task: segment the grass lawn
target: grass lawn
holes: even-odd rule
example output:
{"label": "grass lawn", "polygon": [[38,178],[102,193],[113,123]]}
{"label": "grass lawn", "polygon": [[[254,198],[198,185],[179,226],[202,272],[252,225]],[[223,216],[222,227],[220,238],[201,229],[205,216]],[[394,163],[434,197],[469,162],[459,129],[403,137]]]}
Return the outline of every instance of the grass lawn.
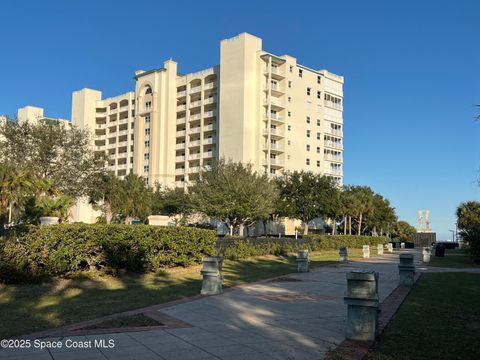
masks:
{"label": "grass lawn", "polygon": [[463,250],[459,250],[447,249],[445,253],[445,257],[437,257],[432,254],[431,259],[430,266],[443,267],[454,267],[458,268],[475,267],[480,268],[480,265],[474,263],[471,258],[467,251]]}
{"label": "grass lawn", "polygon": [[[77,276],[73,278],[59,278],[43,284],[0,285],[0,339],[65,325],[106,315],[162,303],[188,296],[199,294],[201,287],[200,265],[191,267],[170,269],[160,273],[139,275],[125,274],[118,277],[108,276]],[[295,257],[264,256],[240,261],[224,261],[223,271],[225,287],[236,285],[291,273],[296,271]],[[332,264],[338,261],[338,251],[313,252],[310,257],[312,267]],[[361,258],[361,249],[349,249],[349,258]]]}
{"label": "grass lawn", "polygon": [[417,282],[406,300],[376,345],[373,352],[369,355],[368,360],[413,360],[474,359],[479,359],[480,339],[479,333],[480,327],[480,274],[458,273],[432,273],[422,275],[421,279]]}

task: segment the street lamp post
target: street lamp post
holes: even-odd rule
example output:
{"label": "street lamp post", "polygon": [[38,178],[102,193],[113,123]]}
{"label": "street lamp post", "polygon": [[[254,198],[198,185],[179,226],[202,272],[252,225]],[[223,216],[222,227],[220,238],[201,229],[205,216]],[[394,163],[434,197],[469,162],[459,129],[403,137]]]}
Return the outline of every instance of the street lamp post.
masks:
{"label": "street lamp post", "polygon": [[456,231],[454,230],[450,230],[448,231],[452,232],[452,242],[455,242],[455,237]]}

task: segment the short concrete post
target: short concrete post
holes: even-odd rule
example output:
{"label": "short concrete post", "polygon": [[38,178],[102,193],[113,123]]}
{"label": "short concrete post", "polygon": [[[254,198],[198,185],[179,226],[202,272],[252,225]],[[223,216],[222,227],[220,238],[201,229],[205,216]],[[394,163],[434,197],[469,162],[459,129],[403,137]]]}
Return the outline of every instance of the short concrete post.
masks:
{"label": "short concrete post", "polygon": [[401,242],[401,243],[400,246],[401,244],[401,249],[405,249],[405,242]]}
{"label": "short concrete post", "polygon": [[371,271],[363,271],[359,270],[350,272],[346,274],[347,280],[347,293],[343,300],[347,305],[347,319],[346,338],[353,340],[374,341],[378,331],[378,309],[379,305],[378,288],[378,273]]}
{"label": "short concrete post", "polygon": [[428,263],[430,262],[431,252],[431,248],[429,247],[423,247],[423,252],[422,250],[423,257],[423,261],[424,263]]}
{"label": "short concrete post", "polygon": [[393,245],[392,243],[388,243],[387,246],[388,252],[392,253],[393,251]]}
{"label": "short concrete post", "polygon": [[383,250],[383,244],[378,244],[377,247],[378,255],[383,255],[384,251]]}
{"label": "short concrete post", "polygon": [[370,246],[368,245],[363,245],[363,258],[369,258],[370,256]]}
{"label": "short concrete post", "polygon": [[338,261],[343,262],[348,262],[348,251],[346,247],[340,247],[339,252],[339,256],[340,260]]}
{"label": "short concrete post", "polygon": [[399,270],[400,281],[400,285],[413,286],[414,281],[415,267],[413,261],[414,259],[412,254],[400,254],[400,262],[398,266]]}
{"label": "short concrete post", "polygon": [[298,254],[296,259],[298,272],[309,272],[309,251],[307,250],[300,250],[299,249]]}
{"label": "short concrete post", "polygon": [[202,266],[201,273],[203,277],[201,293],[203,295],[215,295],[223,293],[222,286],[223,280],[222,271],[223,261],[223,257],[219,256],[220,257],[206,257],[202,259]]}

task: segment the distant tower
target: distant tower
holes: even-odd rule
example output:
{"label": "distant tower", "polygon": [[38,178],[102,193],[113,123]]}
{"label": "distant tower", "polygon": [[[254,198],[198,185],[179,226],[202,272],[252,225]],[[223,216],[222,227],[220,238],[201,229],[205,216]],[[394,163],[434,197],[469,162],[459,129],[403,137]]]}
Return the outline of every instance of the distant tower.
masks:
{"label": "distant tower", "polygon": [[418,211],[418,216],[419,224],[417,230],[417,232],[423,232],[423,210],[418,210],[417,213]]}
{"label": "distant tower", "polygon": [[431,211],[429,210],[425,210],[425,219],[426,227],[425,232],[431,232],[430,225],[429,215]]}

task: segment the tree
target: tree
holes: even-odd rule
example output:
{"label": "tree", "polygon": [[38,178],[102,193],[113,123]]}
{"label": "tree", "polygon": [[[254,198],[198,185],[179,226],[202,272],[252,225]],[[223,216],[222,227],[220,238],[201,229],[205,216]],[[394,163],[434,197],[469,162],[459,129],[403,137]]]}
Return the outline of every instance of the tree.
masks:
{"label": "tree", "polygon": [[395,213],[395,209],[391,206],[389,200],[384,198],[381,194],[375,194],[372,200],[373,210],[370,216],[366,219],[365,224],[365,229],[370,230],[373,234],[377,234],[380,229],[380,235],[383,235],[385,230],[389,229],[394,227],[397,221],[397,217]]}
{"label": "tree", "polygon": [[63,194],[74,198],[88,193],[91,178],[98,176],[104,171],[104,158],[96,156],[90,148],[90,138],[89,133],[74,126],[67,125],[62,122],[51,120],[43,120],[36,123],[25,122],[21,123],[10,120],[0,126],[0,161],[7,162],[13,165],[18,169],[28,172],[30,176],[41,180],[48,179],[53,182],[55,188]]}
{"label": "tree", "polygon": [[[373,200],[374,196],[374,193],[370,187],[366,186],[345,186],[344,189],[345,194],[344,197],[344,206],[346,206],[346,212],[348,212],[350,219],[350,229],[351,227],[351,221],[352,217],[357,224],[357,235],[361,235],[362,233],[364,222],[367,217],[372,215],[374,210]],[[350,233],[351,235],[351,228]]]}
{"label": "tree", "polygon": [[181,215],[180,223],[186,223],[186,218],[194,212],[195,208],[190,195],[182,188],[167,188],[163,189],[157,184],[152,200],[152,214],[156,214],[170,216]]}
{"label": "tree", "polygon": [[404,242],[409,241],[411,241],[412,237],[416,232],[416,231],[415,227],[409,224],[408,222],[404,221],[398,221],[395,226],[393,230],[393,237],[398,239]]}
{"label": "tree", "polygon": [[202,169],[199,178],[189,190],[192,195],[196,210],[208,216],[224,221],[227,225],[235,228],[239,227],[243,237],[243,227],[252,225],[256,221],[269,216],[273,211],[278,192],[274,184],[266,174],[259,174],[253,170],[252,165],[220,159],[212,165],[210,169]]}
{"label": "tree", "polygon": [[287,172],[281,177],[277,178],[277,184],[280,193],[281,209],[281,215],[302,220],[304,227],[304,233],[308,235],[308,223],[316,218],[328,216],[332,211],[332,200],[336,195],[337,188],[333,179],[322,175],[304,171],[296,171],[292,172]]}
{"label": "tree", "polygon": [[123,180],[119,180],[115,196],[112,197],[111,202],[112,213],[120,215],[124,220],[125,224],[131,224],[134,218],[138,218],[144,222],[150,214],[151,208],[151,202],[152,190],[146,185],[144,180],[142,177],[132,174],[128,174]]}
{"label": "tree", "polygon": [[468,229],[476,226],[480,226],[480,202],[476,201],[466,201],[468,202],[463,202],[457,207],[456,211],[457,221],[457,225],[460,230]]}
{"label": "tree", "polygon": [[115,175],[105,173],[91,179],[92,182],[88,193],[89,203],[96,209],[101,210],[105,218],[106,223],[108,224],[112,221],[113,215],[112,204],[115,200],[117,196],[121,195],[120,188],[120,181]]}

